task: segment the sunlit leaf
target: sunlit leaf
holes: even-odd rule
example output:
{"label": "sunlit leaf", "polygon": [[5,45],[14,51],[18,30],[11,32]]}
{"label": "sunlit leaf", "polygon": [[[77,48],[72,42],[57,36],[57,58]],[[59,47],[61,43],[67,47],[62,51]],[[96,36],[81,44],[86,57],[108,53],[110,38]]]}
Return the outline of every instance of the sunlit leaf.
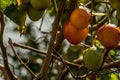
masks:
{"label": "sunlit leaf", "polygon": [[25,33],[26,31],[26,27],[25,23],[26,19],[26,15],[25,13],[21,20],[22,24],[21,22],[21,25],[18,25],[18,31],[19,31],[21,35]]}
{"label": "sunlit leaf", "polygon": [[119,80],[116,74],[111,74],[110,77],[111,79],[109,80]]}
{"label": "sunlit leaf", "polygon": [[18,4],[19,7],[21,5],[23,0],[17,0]]}
{"label": "sunlit leaf", "polygon": [[110,53],[111,55],[115,55],[116,53],[114,50],[110,50]]}
{"label": "sunlit leaf", "polygon": [[17,3],[17,0],[0,0],[0,11],[4,11],[6,8],[7,7],[11,5],[12,4],[16,5],[15,4]]}

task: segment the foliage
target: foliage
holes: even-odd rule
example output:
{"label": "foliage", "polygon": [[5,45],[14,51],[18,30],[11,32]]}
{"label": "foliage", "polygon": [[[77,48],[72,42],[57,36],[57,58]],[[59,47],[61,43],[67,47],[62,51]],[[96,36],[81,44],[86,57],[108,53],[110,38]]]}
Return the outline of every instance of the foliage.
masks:
{"label": "foliage", "polygon": [[12,4],[16,5],[15,4],[17,3],[17,0],[0,0],[0,11],[4,11],[6,8],[7,7],[11,5]]}

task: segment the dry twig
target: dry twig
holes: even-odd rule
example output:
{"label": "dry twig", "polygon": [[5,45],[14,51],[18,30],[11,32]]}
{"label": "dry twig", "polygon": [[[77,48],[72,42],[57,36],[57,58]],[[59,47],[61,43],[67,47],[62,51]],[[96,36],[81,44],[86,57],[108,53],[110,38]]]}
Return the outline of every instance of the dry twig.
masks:
{"label": "dry twig", "polygon": [[1,29],[0,34],[0,46],[2,51],[2,55],[4,63],[4,66],[6,70],[9,75],[9,79],[12,80],[17,80],[17,77],[15,75],[10,69],[8,61],[8,54],[7,53],[5,45],[4,47],[3,39],[4,27],[5,29],[4,17],[2,12],[0,12],[0,29],[1,27],[0,31]]}

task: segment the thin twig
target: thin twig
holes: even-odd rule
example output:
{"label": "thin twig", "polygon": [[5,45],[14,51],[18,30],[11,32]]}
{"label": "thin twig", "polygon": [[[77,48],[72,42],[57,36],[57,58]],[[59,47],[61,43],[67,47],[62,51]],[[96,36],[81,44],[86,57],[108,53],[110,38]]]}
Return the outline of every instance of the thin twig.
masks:
{"label": "thin twig", "polygon": [[98,22],[96,23],[98,24],[94,24],[92,28],[93,31],[98,30],[98,28],[102,26],[104,24],[105,24],[108,18],[108,16],[110,17],[115,10],[116,9],[112,9],[111,12],[110,10],[107,17],[106,15],[103,19]]}
{"label": "thin twig", "polygon": [[106,49],[105,53],[104,54],[102,63],[99,69],[100,70],[104,64],[105,61],[109,53],[110,49]]}
{"label": "thin twig", "polygon": [[58,9],[57,5],[56,0],[51,0],[53,4],[56,14],[58,10]]}
{"label": "thin twig", "polygon": [[10,45],[12,49],[12,50],[14,53],[16,57],[21,64],[22,65],[26,68],[29,73],[34,77],[37,78],[37,77],[30,69],[21,59],[14,48],[13,43],[12,45],[12,40],[10,38],[8,43],[10,44]]}
{"label": "thin twig", "polygon": [[[104,69],[109,69],[109,68],[117,68],[118,66],[116,64],[120,64],[120,60],[116,60],[117,61],[111,62],[108,64],[103,65],[103,67],[101,68],[101,70],[104,70]],[[115,63],[116,63],[116,64]]]}
{"label": "thin twig", "polygon": [[109,4],[111,4],[107,1],[96,0],[95,2],[102,3]]}
{"label": "thin twig", "polygon": [[113,73],[118,72],[118,70],[114,70],[115,71],[104,72],[105,73],[100,73],[97,75],[105,75]]}
{"label": "thin twig", "polygon": [[17,77],[16,76],[10,69],[8,61],[8,57],[7,53],[6,48],[4,45],[3,40],[3,35],[5,26],[3,13],[1,11],[0,13],[0,29],[1,27],[0,31],[1,29],[0,34],[0,45],[2,53],[3,60],[4,64],[4,66],[6,70],[9,75],[10,80],[17,80]]}
{"label": "thin twig", "polygon": [[89,73],[82,76],[78,76],[74,75],[74,74],[66,64],[64,61],[64,60],[54,48],[55,47],[51,46],[53,50],[56,54],[56,55],[60,57],[61,61],[64,65],[66,68],[70,73],[74,79],[81,79],[86,77],[92,73],[92,71],[89,72]]}
{"label": "thin twig", "polygon": [[[103,1],[99,0],[101,1],[95,0],[95,2],[100,3],[111,4],[107,1]],[[89,6],[92,2],[93,1],[90,1],[83,6]]]}
{"label": "thin twig", "polygon": [[61,61],[67,69],[71,74],[73,78],[77,78],[75,76],[70,69],[66,64],[64,61],[64,60],[59,54],[53,47],[52,45],[52,47],[53,51],[57,54],[56,55],[60,57]]}
{"label": "thin twig", "polygon": [[[45,55],[48,54],[37,49],[33,48],[32,47],[20,44],[13,42],[15,43],[12,42],[13,45],[17,47],[24,48],[22,49],[26,49],[39,53],[37,54],[41,54]],[[76,63],[82,62],[82,61],[78,59],[79,60],[76,60],[72,62],[71,62],[64,60],[64,61],[68,66],[75,67],[80,67],[80,65]],[[109,68],[113,68],[111,67],[117,66],[115,65],[118,64],[120,64],[120,60],[117,60],[115,61],[114,62],[117,63],[115,64],[113,64],[113,62],[110,62],[109,65],[103,65],[102,69],[106,69],[108,67]],[[59,57],[53,54],[52,53],[53,58],[57,59],[57,60],[61,61]],[[84,66],[79,69],[86,69]]]}
{"label": "thin twig", "polygon": [[120,64],[115,63],[113,58],[109,55],[108,56],[108,57],[111,61],[112,62],[115,64],[120,68]]}
{"label": "thin twig", "polygon": [[[21,44],[13,43],[12,43],[14,46],[21,47],[21,48],[31,50],[40,54],[46,55],[48,53],[42,52],[40,50],[27,46]],[[77,61],[82,62],[78,60],[74,61],[74,63],[64,60],[65,64],[68,66],[72,67],[76,67],[76,68],[80,67],[80,69],[78,70],[82,70],[86,69],[83,65],[81,68],[80,65],[76,64],[77,63],[79,62]],[[102,70],[112,68],[118,66],[115,64],[120,64],[120,60],[116,60],[116,61],[113,62],[115,63],[111,62],[109,64],[105,65],[102,65],[104,66],[100,69]],[[55,55],[53,55],[54,58],[60,61],[61,61],[59,57]]]}
{"label": "thin twig", "polygon": [[[47,53],[41,51],[32,47],[31,47],[24,45],[16,43],[14,43],[12,42],[13,45],[21,48],[30,50],[38,53],[39,54],[47,55]],[[80,65],[79,65],[74,62],[73,63],[65,60],[65,62],[68,66],[75,67],[80,67]],[[52,53],[53,58],[58,59],[56,60],[61,61],[59,57],[53,54]],[[78,61],[81,62],[83,61]]]}
{"label": "thin twig", "polygon": [[40,29],[40,32],[43,24],[44,18],[47,12],[46,10],[41,19],[39,31]]}
{"label": "thin twig", "polygon": [[63,66],[60,71],[58,75],[57,73],[56,80],[60,80],[64,79],[64,77],[68,74],[68,70]]}

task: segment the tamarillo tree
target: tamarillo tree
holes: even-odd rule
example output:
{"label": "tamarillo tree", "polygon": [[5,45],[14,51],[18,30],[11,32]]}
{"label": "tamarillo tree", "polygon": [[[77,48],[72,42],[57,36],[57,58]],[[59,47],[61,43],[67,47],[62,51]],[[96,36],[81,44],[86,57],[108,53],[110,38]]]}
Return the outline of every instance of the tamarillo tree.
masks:
{"label": "tamarillo tree", "polygon": [[0,79],[5,80],[120,80],[120,43],[119,45],[120,39],[120,27],[119,29],[120,21],[120,16],[119,18],[120,12],[119,8],[120,0],[0,0]]}

